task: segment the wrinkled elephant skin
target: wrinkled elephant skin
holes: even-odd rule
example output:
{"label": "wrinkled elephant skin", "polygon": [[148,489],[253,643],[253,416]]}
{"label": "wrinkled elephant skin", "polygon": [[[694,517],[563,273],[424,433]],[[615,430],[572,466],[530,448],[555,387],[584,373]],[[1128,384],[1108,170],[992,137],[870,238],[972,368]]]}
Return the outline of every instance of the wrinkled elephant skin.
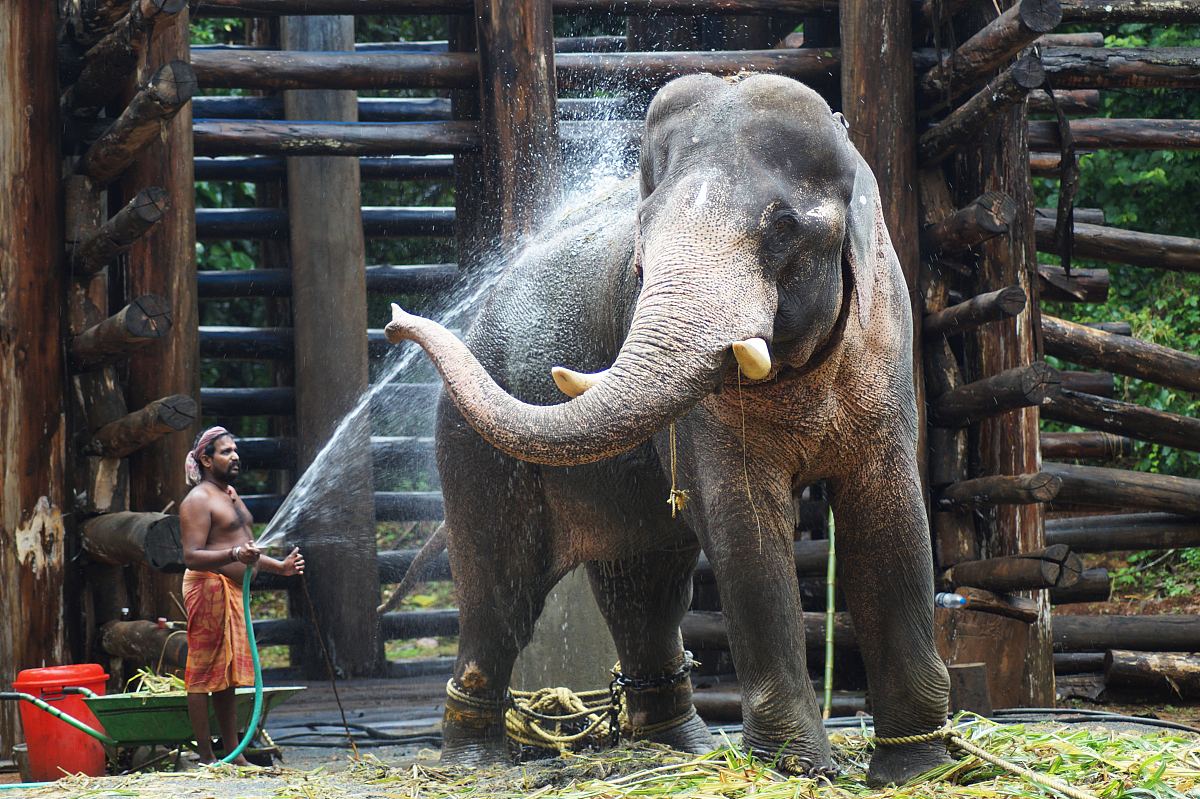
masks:
{"label": "wrinkled elephant skin", "polygon": [[[485,762],[506,759],[501,708],[514,659],[528,640],[548,590],[570,569],[585,563],[626,673],[647,681],[679,671],[683,656],[678,625],[690,602],[692,570],[703,547],[717,580],[742,693],[745,743],[796,771],[826,771],[831,756],[807,669],[800,598],[792,560],[793,486],[827,480],[836,517],[840,577],[865,662],[878,735],[894,737],[930,732],[946,718],[948,679],[932,637],[933,573],[915,452],[916,424],[908,292],[884,225],[875,179],[849,141],[844,124],[813,91],[790,79],[762,74],[737,81],[701,75],[677,79],[659,92],[648,111],[638,178],[598,198],[588,207],[553,221],[502,277],[463,344],[435,323],[398,311],[388,336],[419,341],[446,381],[436,429],[451,559],[460,604],[461,636],[454,685],[460,694],[447,700],[444,761]],[[697,752],[713,745],[693,711],[687,679],[627,693],[634,733]],[[941,743],[878,747],[868,777],[876,783],[904,780],[947,759]],[[669,423],[675,422],[677,484],[690,498],[678,518],[671,518]],[[551,376],[554,366],[595,376],[561,394]],[[739,342],[739,357],[757,381],[740,374],[732,347]]]}

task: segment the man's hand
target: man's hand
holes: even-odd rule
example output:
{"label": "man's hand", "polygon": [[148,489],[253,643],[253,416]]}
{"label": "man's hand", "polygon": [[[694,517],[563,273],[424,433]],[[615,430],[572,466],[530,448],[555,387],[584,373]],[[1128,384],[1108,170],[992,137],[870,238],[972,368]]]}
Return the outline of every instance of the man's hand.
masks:
{"label": "man's hand", "polygon": [[260,549],[252,542],[234,547],[234,555],[236,560],[247,565],[253,565],[258,561],[262,553]]}
{"label": "man's hand", "polygon": [[279,574],[286,576],[291,576],[304,574],[305,562],[298,547],[293,549],[285,559],[280,564]]}

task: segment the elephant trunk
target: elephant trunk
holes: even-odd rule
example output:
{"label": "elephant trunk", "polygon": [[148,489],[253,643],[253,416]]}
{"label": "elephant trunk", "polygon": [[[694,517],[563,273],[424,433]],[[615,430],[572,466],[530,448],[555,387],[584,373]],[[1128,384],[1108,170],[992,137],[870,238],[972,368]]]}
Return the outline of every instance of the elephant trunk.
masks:
{"label": "elephant trunk", "polygon": [[615,361],[598,382],[581,395],[562,404],[541,406],[524,403],[508,394],[487,373],[462,342],[435,322],[407,314],[393,306],[395,317],[387,329],[389,340],[410,339],[423,346],[442,377],[448,394],[470,425],[496,448],[520,460],[555,466],[583,465],[620,454],[646,441],[659,429],[688,411],[717,385],[734,342],[764,333],[764,322],[733,324],[728,286],[721,288],[717,277],[695,268],[668,267],[656,269],[657,279],[648,282],[639,298],[630,331]]}

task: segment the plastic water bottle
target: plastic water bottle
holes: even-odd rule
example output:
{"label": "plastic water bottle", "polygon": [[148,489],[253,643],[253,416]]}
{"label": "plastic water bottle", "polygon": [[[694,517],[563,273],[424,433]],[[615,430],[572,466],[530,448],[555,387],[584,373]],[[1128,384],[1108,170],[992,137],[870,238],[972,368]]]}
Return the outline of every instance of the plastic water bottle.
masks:
{"label": "plastic water bottle", "polygon": [[935,594],[934,603],[936,607],[950,609],[956,609],[964,607],[967,602],[966,597],[956,593],[939,592]]}

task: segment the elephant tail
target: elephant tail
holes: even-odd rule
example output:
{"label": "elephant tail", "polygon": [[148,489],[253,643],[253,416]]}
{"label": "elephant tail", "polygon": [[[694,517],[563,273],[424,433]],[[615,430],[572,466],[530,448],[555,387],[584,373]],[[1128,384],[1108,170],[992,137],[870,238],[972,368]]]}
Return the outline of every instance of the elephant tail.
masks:
{"label": "elephant tail", "polygon": [[425,581],[425,577],[437,557],[447,548],[448,529],[444,520],[419,551],[394,592],[387,601],[377,608],[377,612],[382,614],[392,610],[419,585]]}

